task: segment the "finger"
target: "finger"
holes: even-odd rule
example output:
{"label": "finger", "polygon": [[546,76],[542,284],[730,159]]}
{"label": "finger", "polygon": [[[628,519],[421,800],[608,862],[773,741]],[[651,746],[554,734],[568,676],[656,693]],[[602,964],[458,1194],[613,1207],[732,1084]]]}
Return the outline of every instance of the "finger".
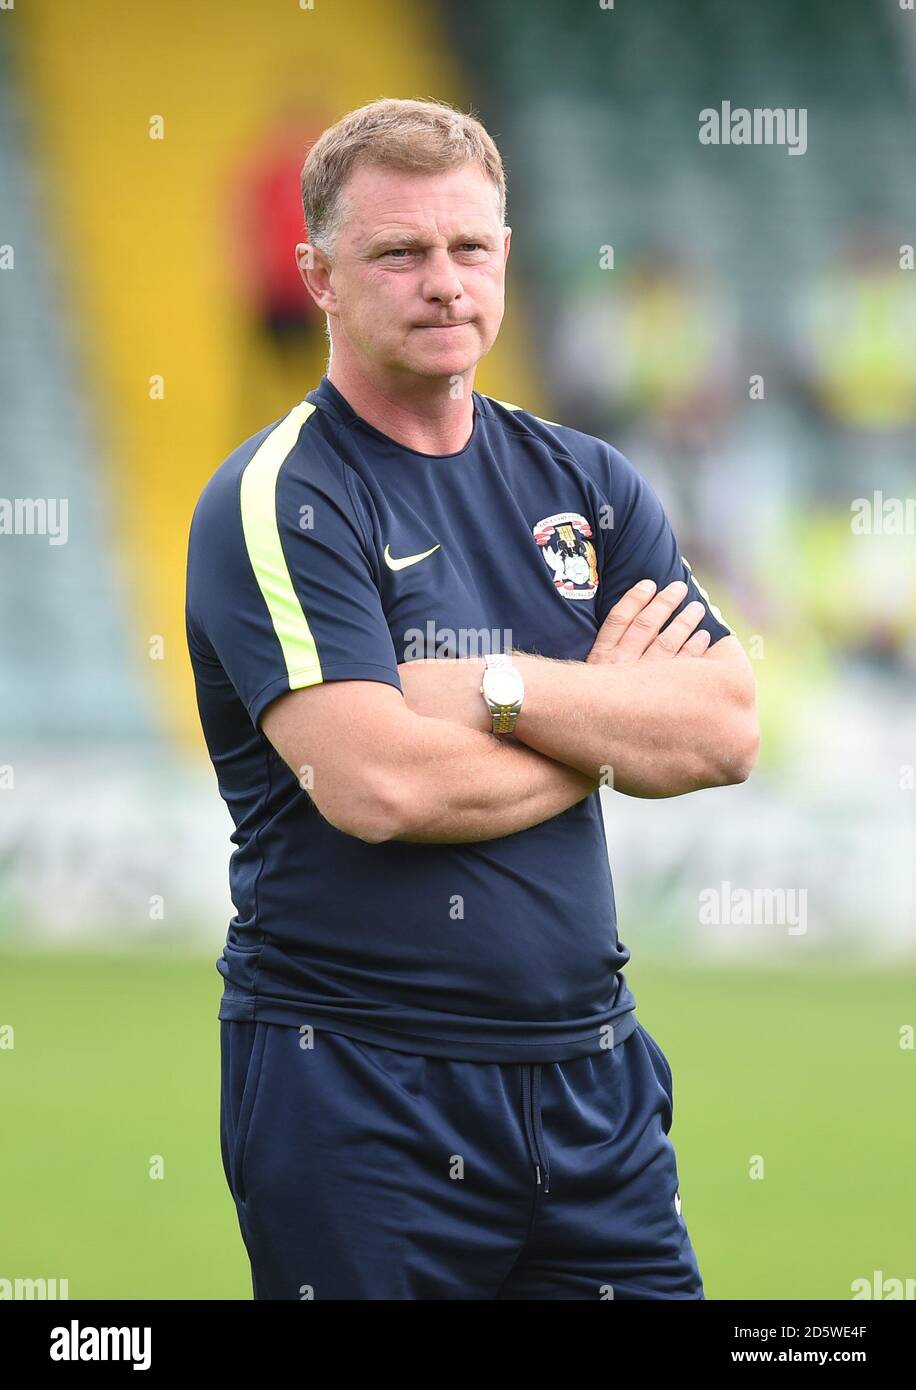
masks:
{"label": "finger", "polygon": [[675,656],[691,636],[705,615],[705,607],[701,601],[693,601],[684,608],[658,636],[652,645],[652,651],[660,655]]}
{"label": "finger", "polygon": [[702,656],[711,643],[711,635],[704,628],[690,636],[677,655]]}
{"label": "finger", "polygon": [[639,658],[658,636],[661,629],[687,593],[687,585],[681,581],[676,581],[665,588],[640,611],[634,617],[620,638],[613,655],[613,659]]}
{"label": "finger", "polygon": [[705,615],[705,608],[703,604],[695,602],[678,614],[659,635],[646,651],[642,659],[659,658],[669,659],[684,653],[688,643],[693,643],[688,654],[701,654],[709,642],[709,634],[704,631],[697,632],[693,631]]}
{"label": "finger", "polygon": [[644,578],[624,594],[620,600],[611,608],[600,629],[594,646],[599,646],[603,653],[615,647],[635,617],[651,600],[657,589],[655,581]]}

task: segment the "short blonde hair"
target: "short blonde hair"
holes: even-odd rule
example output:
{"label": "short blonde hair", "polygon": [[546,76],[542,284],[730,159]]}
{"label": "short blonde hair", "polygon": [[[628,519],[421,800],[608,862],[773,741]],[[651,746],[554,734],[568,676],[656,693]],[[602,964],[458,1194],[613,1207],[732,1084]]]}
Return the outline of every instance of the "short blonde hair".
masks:
{"label": "short blonde hair", "polygon": [[467,162],[476,162],[498,190],[500,223],[506,222],[506,178],[501,156],[489,134],[478,120],[442,101],[383,98],[354,109],[322,133],[311,147],[301,170],[301,195],[309,242],[327,254],[332,254],[346,212],[341,195],[345,182],[357,163],[384,165],[408,172],[438,173]]}

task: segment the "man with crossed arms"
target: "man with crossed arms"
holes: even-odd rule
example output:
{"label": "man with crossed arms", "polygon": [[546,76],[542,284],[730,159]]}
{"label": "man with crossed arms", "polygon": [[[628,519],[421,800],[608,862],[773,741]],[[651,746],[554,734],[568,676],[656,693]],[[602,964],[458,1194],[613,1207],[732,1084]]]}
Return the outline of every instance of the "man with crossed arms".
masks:
{"label": "man with crossed arms", "polygon": [[[624,975],[598,787],[649,798],[745,781],[758,745],[753,674],[739,643],[693,579],[657,497],[624,456],[603,441],[473,390],[474,371],[499,332],[509,243],[501,157],[481,123],[441,103],[382,99],[348,114],[315,142],[302,171],[307,242],[295,248],[304,284],[327,318],[331,352],[327,373],[296,407],[238,447],[208,483],[196,508],[189,546],[187,628],[203,731],[235,828],[230,876],[235,913],[221,960],[222,1158],[249,1256],[256,1299],[703,1299],[703,1286],[683,1216],[670,1131],[673,1095],[668,1059],[639,1021]],[[464,652],[458,634],[510,634],[502,650]]]}

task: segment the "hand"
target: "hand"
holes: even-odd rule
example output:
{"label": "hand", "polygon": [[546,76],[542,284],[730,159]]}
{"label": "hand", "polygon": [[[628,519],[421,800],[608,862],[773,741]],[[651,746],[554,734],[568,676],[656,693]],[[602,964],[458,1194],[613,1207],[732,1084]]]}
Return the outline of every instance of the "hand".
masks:
{"label": "hand", "polygon": [[700,601],[691,602],[664,631],[660,631],[687,593],[687,585],[678,580],[656,594],[656,582],[646,579],[634,586],[610,610],[598,633],[586,664],[615,664],[680,656],[703,656],[711,639],[706,630],[694,631],[706,610]]}

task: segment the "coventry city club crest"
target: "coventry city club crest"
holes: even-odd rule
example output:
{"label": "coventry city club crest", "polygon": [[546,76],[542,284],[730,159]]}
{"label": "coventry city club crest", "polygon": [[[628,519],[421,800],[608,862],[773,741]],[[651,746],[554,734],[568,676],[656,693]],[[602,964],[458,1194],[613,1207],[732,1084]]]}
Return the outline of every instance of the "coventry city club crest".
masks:
{"label": "coventry city club crest", "polygon": [[592,529],[585,517],[571,512],[564,512],[542,519],[533,527],[533,535],[552,574],[555,588],[564,597],[571,600],[594,598],[599,582],[595,548],[591,541]]}

